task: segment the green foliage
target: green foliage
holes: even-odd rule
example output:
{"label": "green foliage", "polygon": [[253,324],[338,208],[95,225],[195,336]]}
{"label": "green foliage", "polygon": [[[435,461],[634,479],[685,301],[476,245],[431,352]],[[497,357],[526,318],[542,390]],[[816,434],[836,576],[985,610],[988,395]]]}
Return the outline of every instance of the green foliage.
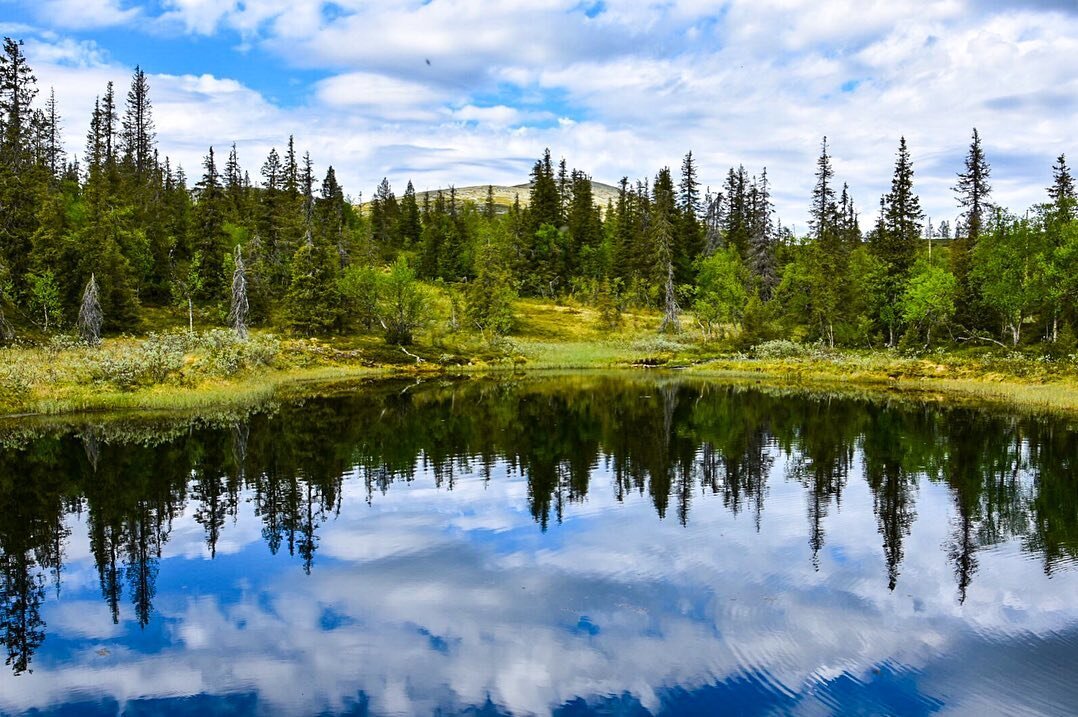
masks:
{"label": "green foliage", "polygon": [[514,317],[513,306],[517,296],[512,283],[512,278],[500,247],[493,243],[488,243],[478,250],[476,263],[477,267],[476,278],[467,286],[466,293],[467,316],[469,320],[481,333],[498,336],[507,334],[512,330]]}
{"label": "green foliage", "polygon": [[42,329],[47,332],[51,328],[59,328],[62,324],[63,310],[59,286],[51,270],[38,273],[33,273],[27,278],[28,294],[28,301],[30,309],[42,319]]}
{"label": "green foliage", "polygon": [[777,306],[776,302],[764,302],[758,294],[752,294],[747,301],[741,321],[741,332],[738,337],[738,343],[741,347],[745,348],[776,339],[781,333],[781,329],[775,315]]}
{"label": "green foliage", "polygon": [[745,271],[736,247],[716,251],[715,253],[697,263],[697,284],[693,312],[697,320],[703,328],[706,336],[711,337],[717,330],[724,331],[724,327],[738,324],[742,319],[748,298],[745,286]]}
{"label": "green foliage", "polygon": [[415,332],[429,320],[430,303],[425,291],[416,278],[415,272],[410,268],[404,257],[399,257],[391,267],[389,272],[381,277],[378,299],[378,310],[380,323],[384,326],[386,341],[391,344],[406,346],[413,342]]}
{"label": "green foliage", "polygon": [[769,360],[808,357],[814,353],[813,348],[797,342],[784,339],[777,339],[763,342],[753,347],[751,353],[757,359]]}
{"label": "green foliage", "polygon": [[201,377],[230,377],[242,371],[271,366],[281,350],[279,343],[274,337],[262,335],[243,340],[230,331],[215,329],[201,334],[191,334],[186,332],[152,333],[142,342],[109,347],[86,358],[88,374],[95,382],[108,384],[125,391],[142,387],[186,380],[186,374]]}
{"label": "green foliage", "polygon": [[947,325],[953,318],[956,310],[955,299],[957,288],[957,280],[951,272],[923,260],[914,266],[911,277],[899,302],[898,308],[904,322],[916,328],[924,334],[924,347],[929,348],[933,329]]}
{"label": "green foliage", "polygon": [[297,251],[292,260],[292,278],[285,300],[289,324],[294,331],[308,336],[325,333],[336,327],[340,308],[340,290],[337,282],[336,257],[331,256],[325,247],[320,247],[311,242],[305,242]]}
{"label": "green foliage", "polygon": [[[941,334],[940,272],[925,274],[911,293],[909,282],[927,247],[919,239],[923,219],[906,142],[900,139],[889,192],[883,197],[879,222],[863,245],[853,198],[835,174],[826,138],[816,165],[808,236],[796,238],[775,217],[766,169],[752,176],[742,167],[730,169],[721,193],[701,196],[697,158],[685,154],[678,183],[664,167],[651,180],[622,178],[616,201],[600,209],[602,189],[586,172],[553,161],[548,149],[532,168],[532,185],[501,215],[488,186],[482,195],[450,189],[418,197],[411,182],[399,200],[385,179],[365,206],[352,205],[331,166],[317,188],[311,161],[290,137],[283,153],[272,148],[252,183],[234,145],[221,169],[211,146],[191,187],[182,169],[158,154],[147,75],[136,67],[125,99],[107,84],[91,112],[86,147],[77,164],[65,162],[57,98],[39,98],[36,80],[18,41],[6,40],[0,53],[0,208],[0,261],[7,275],[0,310],[0,340],[13,336],[11,322],[53,329],[79,314],[86,282],[95,276],[100,331],[118,333],[165,325],[171,304],[184,308],[191,333],[196,313],[204,324],[236,319],[233,285],[245,284],[251,323],[282,324],[308,337],[384,323],[392,341],[410,341],[423,320],[388,318],[416,313],[422,291],[412,282],[381,277],[383,264],[409,260],[420,278],[449,286],[454,327],[496,336],[512,331],[515,293],[560,301],[582,295],[598,309],[597,325],[607,332],[621,324],[622,310],[664,308],[663,328],[677,328],[680,303],[690,302],[707,336],[741,324],[740,346],[785,336],[839,346],[893,345],[905,330],[911,339]],[[957,283],[953,324],[977,331],[976,337],[1019,344],[1024,332],[1041,334],[1050,346],[1078,328],[1078,200],[1064,156],[1057,157],[1046,202],[1029,219],[992,222],[988,162],[976,130],[955,190],[965,224],[943,250]],[[237,273],[232,251],[242,244],[245,267]],[[410,288],[392,299],[383,292],[390,285]]]}
{"label": "green foliage", "polygon": [[345,317],[355,321],[366,331],[371,331],[378,322],[378,303],[380,283],[380,273],[375,268],[368,266],[353,265],[346,268],[342,274],[339,283],[343,312]]}
{"label": "green foliage", "polygon": [[599,322],[601,327],[608,331],[613,331],[621,325],[623,316],[623,300],[622,283],[620,279],[612,279],[606,278],[599,285],[596,295],[595,303],[599,313]]}
{"label": "green foliage", "polygon": [[1039,274],[1044,270],[1041,244],[1043,236],[1029,220],[1013,218],[1000,213],[987,233],[980,237],[974,249],[971,276],[979,287],[985,303],[997,313],[1009,332],[1012,345],[1019,344],[1023,323],[1038,301],[1036,290]]}

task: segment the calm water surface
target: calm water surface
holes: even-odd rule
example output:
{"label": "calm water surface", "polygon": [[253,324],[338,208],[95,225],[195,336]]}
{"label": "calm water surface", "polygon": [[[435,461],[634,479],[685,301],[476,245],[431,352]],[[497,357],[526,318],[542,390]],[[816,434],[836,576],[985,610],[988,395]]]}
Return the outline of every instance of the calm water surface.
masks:
{"label": "calm water surface", "polygon": [[1078,714],[1078,433],[1074,421],[738,388],[703,381],[614,375],[484,382],[388,383],[244,416],[172,426],[112,422],[63,431],[9,424],[0,447],[0,627],[7,667],[0,676],[0,714],[305,714]]}

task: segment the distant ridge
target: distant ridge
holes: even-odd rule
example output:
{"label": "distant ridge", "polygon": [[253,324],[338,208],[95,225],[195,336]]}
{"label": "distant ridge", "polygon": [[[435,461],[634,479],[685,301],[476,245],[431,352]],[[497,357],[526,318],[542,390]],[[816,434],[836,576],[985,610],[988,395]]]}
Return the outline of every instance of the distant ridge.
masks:
{"label": "distant ridge", "polygon": [[[458,201],[472,201],[481,206],[487,199],[488,186],[492,187],[495,204],[504,209],[512,205],[518,195],[522,206],[528,206],[531,183],[524,183],[516,185],[477,185],[455,188]],[[616,203],[619,191],[618,187],[592,180],[592,189],[595,204],[605,210],[608,201]],[[429,195],[432,202],[440,190],[448,199],[449,187],[442,188],[416,192],[417,200],[421,205],[425,196]],[[370,199],[363,201],[364,206],[369,203]],[[398,192],[397,197],[399,202],[400,196]]]}

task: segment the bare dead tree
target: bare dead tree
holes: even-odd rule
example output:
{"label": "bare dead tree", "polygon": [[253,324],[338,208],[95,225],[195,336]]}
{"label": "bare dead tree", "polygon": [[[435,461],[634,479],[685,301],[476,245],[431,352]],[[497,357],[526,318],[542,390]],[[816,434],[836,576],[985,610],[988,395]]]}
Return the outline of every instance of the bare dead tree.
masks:
{"label": "bare dead tree", "polygon": [[674,282],[674,274],[672,261],[667,261],[667,275],[665,289],[664,316],[660,328],[660,332],[671,331],[676,333],[681,331],[679,316],[680,310],[676,300],[676,294]]}
{"label": "bare dead tree", "polygon": [[99,291],[95,276],[93,273],[84,290],[77,322],[77,326],[80,336],[84,342],[95,347],[101,343],[101,330],[103,322],[103,315],[99,298]]}
{"label": "bare dead tree", "polygon": [[721,231],[724,209],[724,198],[721,192],[711,192],[710,186],[705,196],[705,215],[704,219],[705,239],[704,255],[709,256],[722,247],[723,241]]}
{"label": "bare dead tree", "polygon": [[247,321],[250,309],[249,305],[246,275],[241,246],[237,245],[235,249],[235,268],[233,274],[231,289],[231,298],[229,316],[229,322],[237,337],[241,340],[246,340],[248,336]]}

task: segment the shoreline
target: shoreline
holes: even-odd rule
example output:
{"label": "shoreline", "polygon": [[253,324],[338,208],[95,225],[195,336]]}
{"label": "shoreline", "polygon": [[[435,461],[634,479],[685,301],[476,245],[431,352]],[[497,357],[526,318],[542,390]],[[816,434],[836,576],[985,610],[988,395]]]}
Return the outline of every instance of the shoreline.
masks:
{"label": "shoreline", "polygon": [[[595,357],[581,358],[569,355],[560,360],[543,359],[472,363],[465,365],[442,364],[426,359],[421,363],[369,364],[351,363],[299,367],[251,369],[235,376],[205,380],[191,385],[163,383],[127,390],[106,386],[59,386],[56,396],[28,397],[0,415],[4,424],[39,418],[116,413],[161,417],[253,409],[275,400],[297,400],[318,395],[331,387],[392,378],[477,377],[572,372],[676,372],[687,376],[797,391],[804,390],[885,398],[898,396],[932,405],[975,404],[1078,416],[1078,381],[1064,374],[1049,380],[1012,375],[969,369],[942,375],[938,363],[874,354],[866,355],[876,365],[851,367],[852,359],[864,364],[866,356],[837,355],[834,359],[660,358],[618,350],[599,351]],[[550,344],[544,344],[543,352],[550,354]]]}

